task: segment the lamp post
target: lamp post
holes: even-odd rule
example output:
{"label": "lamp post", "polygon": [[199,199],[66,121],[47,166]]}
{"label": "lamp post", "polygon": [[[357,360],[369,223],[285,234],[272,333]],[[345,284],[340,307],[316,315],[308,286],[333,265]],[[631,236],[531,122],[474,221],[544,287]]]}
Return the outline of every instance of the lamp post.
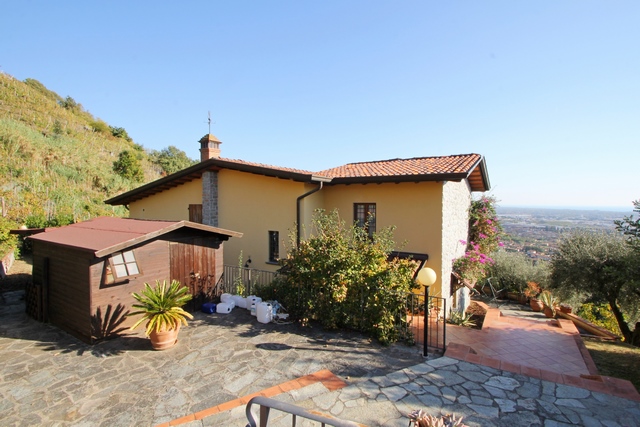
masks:
{"label": "lamp post", "polygon": [[418,284],[425,286],[425,298],[424,302],[425,304],[424,325],[424,337],[423,352],[423,356],[427,356],[428,328],[429,314],[428,316],[429,294],[429,287],[435,283],[437,278],[436,272],[432,269],[428,267],[425,267],[418,272],[417,279]]}

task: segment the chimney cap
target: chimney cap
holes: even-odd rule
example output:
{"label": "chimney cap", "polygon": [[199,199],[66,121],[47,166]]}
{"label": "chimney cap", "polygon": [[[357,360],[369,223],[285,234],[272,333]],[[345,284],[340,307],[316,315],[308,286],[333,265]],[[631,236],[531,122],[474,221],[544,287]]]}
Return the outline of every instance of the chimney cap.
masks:
{"label": "chimney cap", "polygon": [[199,141],[201,143],[211,142],[220,143],[218,144],[223,143],[214,135],[209,133],[209,134],[204,135]]}

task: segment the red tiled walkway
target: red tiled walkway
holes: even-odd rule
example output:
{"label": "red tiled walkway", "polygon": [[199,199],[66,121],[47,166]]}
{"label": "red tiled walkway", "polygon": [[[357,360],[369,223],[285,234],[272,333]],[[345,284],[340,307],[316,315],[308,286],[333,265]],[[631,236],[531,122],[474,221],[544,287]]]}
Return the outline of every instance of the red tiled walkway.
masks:
{"label": "red tiled walkway", "polygon": [[554,382],[583,388],[633,400],[640,401],[640,394],[630,381],[598,375],[596,367],[573,322],[564,319],[540,321],[526,319],[510,316],[502,316],[498,309],[488,308],[482,330],[467,328],[448,324],[446,333],[447,349],[445,356]]}
{"label": "red tiled walkway", "polygon": [[579,334],[572,322],[564,320],[556,320],[538,321],[508,316],[501,316],[499,310],[489,308],[481,331],[447,324],[447,344],[456,343],[469,346],[479,355],[522,366],[575,376],[596,374],[587,352],[587,362],[575,337],[579,338]]}

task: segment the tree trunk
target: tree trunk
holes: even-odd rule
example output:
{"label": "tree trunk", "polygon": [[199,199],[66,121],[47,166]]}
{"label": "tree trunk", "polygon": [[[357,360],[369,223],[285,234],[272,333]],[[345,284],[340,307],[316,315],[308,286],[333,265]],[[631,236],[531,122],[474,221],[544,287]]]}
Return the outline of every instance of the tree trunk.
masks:
{"label": "tree trunk", "polygon": [[632,340],[632,333],[628,325],[625,321],[624,317],[615,300],[609,302],[610,307],[617,321],[625,342],[630,343]]}

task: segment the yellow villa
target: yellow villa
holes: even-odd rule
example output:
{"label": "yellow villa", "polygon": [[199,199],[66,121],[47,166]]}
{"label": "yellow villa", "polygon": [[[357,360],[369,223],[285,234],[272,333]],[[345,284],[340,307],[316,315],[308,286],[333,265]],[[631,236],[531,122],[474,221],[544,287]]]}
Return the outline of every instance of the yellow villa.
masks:
{"label": "yellow villa", "polygon": [[229,159],[220,156],[220,141],[211,133],[200,139],[201,161],[188,168],[107,200],[107,204],[128,206],[131,218],[175,221],[186,220],[240,232],[244,236],[224,243],[224,264],[237,265],[240,254],[252,260],[251,268],[275,271],[278,267],[278,260],[287,250],[290,232],[298,233],[298,239],[305,239],[314,210],[321,208],[327,211],[338,210],[343,220],[361,223],[371,214],[374,220],[369,224],[369,232],[395,225],[394,239],[402,246],[402,252],[428,258],[427,266],[436,272],[437,280],[430,294],[446,297],[453,306],[465,306],[468,301],[468,289],[451,289],[451,267],[453,259],[464,254],[465,246],[459,242],[467,238],[468,216],[472,192],[484,192],[491,189],[484,157],[479,154],[471,154],[374,161],[348,164],[323,171],[315,172]]}

